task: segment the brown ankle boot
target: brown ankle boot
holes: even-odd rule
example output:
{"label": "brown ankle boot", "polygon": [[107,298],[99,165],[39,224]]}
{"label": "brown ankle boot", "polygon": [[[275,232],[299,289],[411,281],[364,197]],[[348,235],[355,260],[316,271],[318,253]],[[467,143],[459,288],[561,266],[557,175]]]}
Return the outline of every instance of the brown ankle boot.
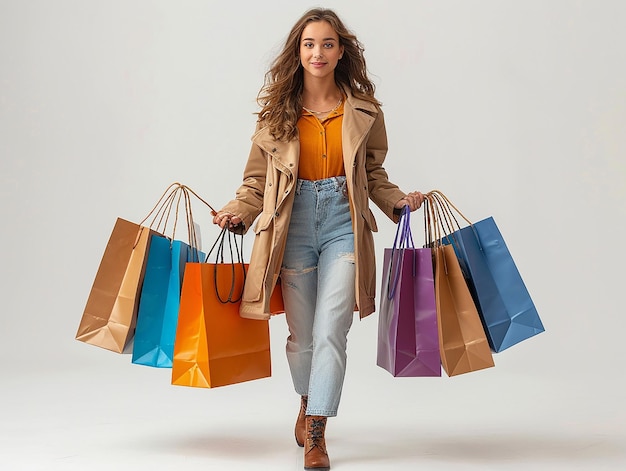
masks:
{"label": "brown ankle boot", "polygon": [[305,418],[308,400],[308,396],[301,396],[301,403],[300,408],[295,427],[295,438],[298,445],[303,448],[306,437],[306,427]]}
{"label": "brown ankle boot", "polygon": [[309,470],[326,471],[330,469],[330,463],[326,448],[325,439],[325,430],[327,418],[322,416],[306,416],[306,440],[304,452],[304,469]]}

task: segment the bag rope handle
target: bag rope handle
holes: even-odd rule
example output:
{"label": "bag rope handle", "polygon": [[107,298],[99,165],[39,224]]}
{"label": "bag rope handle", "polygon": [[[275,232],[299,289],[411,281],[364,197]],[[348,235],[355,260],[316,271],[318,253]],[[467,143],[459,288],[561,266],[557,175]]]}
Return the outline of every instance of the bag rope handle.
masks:
{"label": "bag rope handle", "polygon": [[[185,207],[184,211],[186,220],[188,239],[190,247],[194,250],[194,260],[199,260],[199,241],[195,229],[190,194],[193,195],[210,209],[212,215],[217,214],[216,210],[204,199],[188,186],[178,182],[173,182],[166,189],[154,206],[140,222],[141,229],[138,234],[134,246],[136,246],[141,236],[146,221],[152,217],[152,219],[147,227],[151,229],[164,234],[173,244],[180,217],[180,206],[182,201]],[[171,237],[166,234],[168,225],[173,213],[174,220]]]}
{"label": "bag rope handle", "polygon": [[[443,248],[443,244],[441,242],[441,222],[438,217],[438,213],[440,215],[440,210],[437,206],[437,201],[432,194],[426,194],[426,199],[425,218],[427,218],[428,235],[429,245],[435,256],[435,258]],[[448,269],[445,257],[444,255],[442,259],[444,271],[448,275]]]}
{"label": "bag rope handle", "polygon": [[[226,226],[221,231],[213,245],[207,254],[204,263],[208,263],[213,250],[217,248],[215,256],[216,262],[214,265],[214,283],[215,291],[219,301],[224,304],[229,303],[238,303],[243,298],[243,287],[245,286],[246,272],[243,254],[243,234],[239,235],[241,239],[241,246],[237,242],[237,235],[231,233]],[[231,286],[227,297],[225,298],[220,294],[217,280],[218,276],[217,269],[217,264],[224,264],[225,241],[228,240],[228,247],[230,254],[230,262],[225,262],[231,264]],[[236,298],[234,297],[236,269],[236,265],[240,265],[243,273],[243,282],[242,289]],[[233,244],[235,249],[233,252]]]}
{"label": "bag rope handle", "polygon": [[457,219],[454,215],[454,211],[462,217],[469,225],[473,232],[480,250],[483,252],[483,248],[477,231],[473,223],[455,206],[445,194],[439,190],[433,190],[427,194],[434,196],[440,203],[440,205],[447,213],[449,217],[449,222],[454,221],[453,225],[457,229],[451,229],[449,236],[445,235],[452,245],[454,241],[452,234],[456,230],[461,230],[461,227]]}
{"label": "bag rope handle", "polygon": [[[388,284],[387,293],[387,297],[390,301],[394,296],[396,291],[401,269],[401,265],[398,260],[394,263],[396,252],[408,248],[415,248],[410,226],[410,212],[409,207],[405,205],[402,209],[400,219],[397,225],[396,231],[390,257],[390,261],[387,276]],[[413,277],[416,273],[416,266],[415,253],[413,253]]]}

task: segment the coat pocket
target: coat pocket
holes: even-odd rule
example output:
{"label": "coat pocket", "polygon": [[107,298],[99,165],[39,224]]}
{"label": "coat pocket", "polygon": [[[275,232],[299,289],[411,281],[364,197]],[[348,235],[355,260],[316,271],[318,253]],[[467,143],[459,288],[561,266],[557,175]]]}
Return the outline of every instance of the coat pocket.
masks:
{"label": "coat pocket", "polygon": [[254,233],[257,234],[265,230],[270,226],[273,221],[274,214],[272,213],[263,212],[259,217],[253,228]]}
{"label": "coat pocket", "polygon": [[368,228],[373,232],[377,232],[378,230],[376,220],[371,210],[372,209],[366,208],[365,210],[361,211],[361,214]]}
{"label": "coat pocket", "polygon": [[248,302],[256,302],[262,299],[264,288],[264,282],[268,268],[270,258],[272,249],[273,227],[273,213],[262,213],[254,226],[255,239],[253,245],[242,300]]}

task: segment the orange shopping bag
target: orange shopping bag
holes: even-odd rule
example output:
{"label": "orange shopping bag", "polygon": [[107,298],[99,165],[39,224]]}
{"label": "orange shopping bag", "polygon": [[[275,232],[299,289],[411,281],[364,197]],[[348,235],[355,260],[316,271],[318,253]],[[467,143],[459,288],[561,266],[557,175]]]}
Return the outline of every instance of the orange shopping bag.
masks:
{"label": "orange shopping bag", "polygon": [[231,243],[231,234],[224,229],[218,239],[218,262],[186,263],[182,288],[172,367],[172,385],[212,388],[271,376],[269,321],[246,319],[239,316],[239,306],[244,285],[246,265],[242,262],[241,251],[237,249],[238,261],[223,262],[224,239]]}

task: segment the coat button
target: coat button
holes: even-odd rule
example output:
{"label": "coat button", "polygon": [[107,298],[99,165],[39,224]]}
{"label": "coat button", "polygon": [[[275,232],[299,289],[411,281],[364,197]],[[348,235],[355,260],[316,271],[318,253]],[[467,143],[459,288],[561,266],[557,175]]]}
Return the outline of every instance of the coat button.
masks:
{"label": "coat button", "polygon": [[275,213],[275,217],[278,217],[279,216],[279,212],[277,210]]}
{"label": "coat button", "polygon": [[271,152],[274,153],[277,151],[277,148],[272,148]]}
{"label": "coat button", "polygon": [[291,163],[290,162],[289,167],[293,167],[294,165],[295,164]]}

